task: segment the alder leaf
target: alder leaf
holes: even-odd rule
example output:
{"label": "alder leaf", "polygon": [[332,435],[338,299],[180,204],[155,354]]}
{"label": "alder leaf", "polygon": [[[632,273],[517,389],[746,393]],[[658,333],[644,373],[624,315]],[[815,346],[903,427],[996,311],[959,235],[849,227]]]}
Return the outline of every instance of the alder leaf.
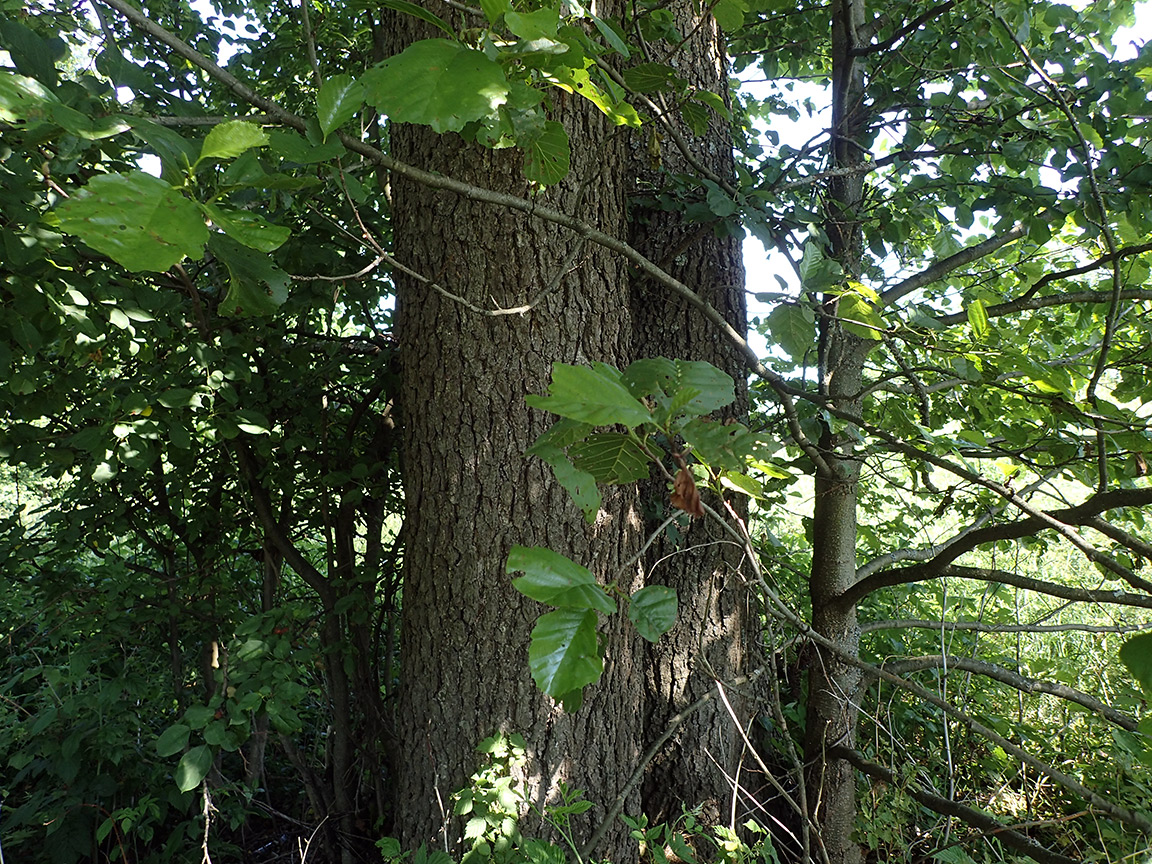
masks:
{"label": "alder leaf", "polygon": [[198,207],[165,181],[140,171],[127,174],[106,174],[95,177],[81,190],[57,208],[61,229],[80,238],[84,243],[132,271],[164,272],[186,257],[201,258],[209,232]]}
{"label": "alder leaf", "polygon": [[596,610],[608,615],[616,612],[616,604],[596,581],[594,575],[586,568],[550,549],[542,547],[527,547],[515,545],[509,553],[505,572],[524,572],[524,576],[513,580],[513,588],[530,598],[553,606]]}
{"label": "alder leaf", "polygon": [[632,594],[628,610],[628,616],[642,637],[650,642],[656,642],[660,636],[668,632],[675,623],[678,606],[677,595],[673,589],[660,585],[652,585],[641,588]]}
{"label": "alder leaf", "polygon": [[325,139],[333,131],[352,118],[359,109],[363,101],[363,88],[359,81],[346,74],[340,74],[332,77],[325,81],[317,96],[317,115],[320,127]]}
{"label": "alder leaf", "polygon": [[595,433],[570,447],[568,453],[574,467],[591,475],[599,483],[618,484],[627,483],[647,478],[650,472],[648,458],[633,439],[627,435],[618,433]]}
{"label": "alder leaf", "polygon": [[590,609],[560,609],[541,616],[531,634],[529,650],[529,667],[534,680],[539,688],[548,695],[558,699],[597,681],[603,673],[603,661],[599,654],[596,630],[596,612]]}
{"label": "alder leaf", "polygon": [[190,791],[199,785],[210,769],[213,761],[212,749],[206,745],[201,745],[186,752],[178,764],[175,774],[177,785],[181,792]]}
{"label": "alder leaf", "polygon": [[265,146],[269,143],[268,135],[256,125],[246,121],[236,120],[217,125],[207,135],[202,145],[198,162],[208,159],[224,159],[237,157],[249,149]]}
{"label": "alder leaf", "polygon": [[1139,683],[1146,693],[1152,694],[1152,633],[1145,633],[1133,637],[1124,642],[1119,651],[1119,655],[1122,662]]}
{"label": "alder leaf", "polygon": [[652,419],[650,412],[643,404],[633,397],[621,382],[620,372],[605,364],[597,364],[593,367],[553,363],[552,380],[548,396],[530,395],[525,399],[530,406],[595,426],[618,424],[633,428]]}
{"label": "alder leaf", "polygon": [[399,54],[389,58],[361,76],[366,101],[395,122],[408,122],[431,126],[436,132],[461,131],[469,122],[481,120],[491,115],[508,100],[510,86],[500,65],[490,60],[481,52],[446,39],[429,39],[414,43]]}
{"label": "alder leaf", "polygon": [[527,180],[546,186],[557,183],[570,172],[570,149],[569,138],[562,124],[555,121],[546,121],[542,132],[524,142],[525,156],[525,175]]}

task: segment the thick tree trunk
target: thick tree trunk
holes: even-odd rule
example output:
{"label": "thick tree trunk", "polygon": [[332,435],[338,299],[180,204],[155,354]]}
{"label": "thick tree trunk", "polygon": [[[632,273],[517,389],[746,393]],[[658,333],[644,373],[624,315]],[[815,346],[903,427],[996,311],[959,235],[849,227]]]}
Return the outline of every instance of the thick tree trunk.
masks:
{"label": "thick tree trunk", "polygon": [[[861,673],[834,653],[820,649],[810,669],[805,748],[808,809],[819,828],[819,838],[830,864],[858,864],[862,859],[860,847],[852,838],[856,812],[855,772],[848,762],[828,757],[828,750],[840,744],[854,747]],[[827,468],[817,472],[813,518],[813,559],[809,585],[814,630],[833,642],[842,653],[857,655],[860,635],[854,604],[841,603],[840,596],[855,580],[856,513],[861,456],[853,452],[853,436],[825,427],[819,445]],[[863,44],[864,0],[833,0],[832,9],[833,114],[832,119],[831,168],[851,168],[863,162],[867,154],[868,117],[864,102],[864,65],[852,49]],[[870,342],[846,330],[836,318],[839,294],[825,296],[820,324],[820,391],[838,409],[860,416],[862,371]],[[858,212],[864,200],[862,173],[851,173],[830,180],[825,227],[833,256],[851,279],[859,278],[862,236]]]}
{"label": "thick tree trunk", "polygon": [[[531,760],[523,779],[535,806],[543,806],[561,779],[603,805],[613,798],[637,763],[642,742],[636,708],[642,686],[632,628],[618,615],[609,626],[605,676],[576,715],[566,715],[536,688],[527,668],[529,634],[543,607],[514,592],[504,566],[512,544],[549,546],[628,588],[636,577],[620,569],[639,547],[640,525],[628,493],[610,495],[591,529],[545,463],[524,452],[554,419],[527,407],[525,395],[547,391],[552,363],[625,362],[631,342],[626,275],[621,260],[595,247],[581,249],[570,266],[564,263],[578,237],[541,221],[395,179],[393,189],[394,248],[402,263],[480,308],[519,306],[551,286],[537,307],[524,315],[482,316],[424,284],[397,274],[396,330],[401,344],[405,547],[401,643],[402,681],[397,727],[399,788],[395,829],[406,843],[455,844],[461,825],[449,817],[452,793],[466,784],[477,763],[476,744],[496,732],[524,734]],[[624,236],[624,159],[621,135],[582,100],[560,98],[558,112],[574,145],[570,178],[541,195],[547,205],[575,212],[600,230]],[[490,189],[524,195],[527,191],[519,151],[487,151],[452,136],[403,125],[391,127],[392,150],[401,160]],[[637,854],[623,832],[615,828],[602,852],[621,862]],[[409,23],[397,19],[397,33],[412,39]]]}
{"label": "thick tree trunk", "polygon": [[[675,715],[705,694],[748,671],[750,648],[755,642],[758,619],[738,564],[742,553],[717,526],[697,518],[675,543],[666,537],[654,544],[645,558],[647,581],[675,588],[680,604],[677,624],[667,636],[647,648],[645,665],[647,741],[658,739]],[[740,333],[746,329],[744,274],[739,229],[727,230],[721,221],[692,222],[681,213],[643,205],[655,192],[674,193],[673,176],[698,173],[666,129],[654,127],[661,140],[661,166],[653,165],[651,149],[635,148],[632,155],[637,179],[631,211],[631,243],[715,306]],[[657,822],[677,817],[681,806],[701,807],[705,820],[728,822],[733,779],[738,777],[743,741],[722,700],[716,699],[686,720],[649,769],[644,788],[644,810]],[[663,356],[711,362],[731,374],[736,384],[737,402],[725,413],[744,420],[747,412],[746,371],[742,360],[703,316],[646,279],[635,279],[632,292],[636,357]],[[680,33],[693,34],[674,59],[678,73],[696,88],[725,95],[728,70],[720,33],[710,13],[683,1],[672,6]],[[668,113],[693,161],[726,181],[734,176],[731,134],[726,120],[711,112],[708,131],[696,137],[674,110]],[[644,510],[648,530],[654,530],[670,511],[665,481],[659,479],[646,487]],[[725,690],[741,724],[748,723],[746,701],[740,689]],[[690,189],[679,194],[700,197],[701,189]],[[722,512],[719,501],[707,501]]]}

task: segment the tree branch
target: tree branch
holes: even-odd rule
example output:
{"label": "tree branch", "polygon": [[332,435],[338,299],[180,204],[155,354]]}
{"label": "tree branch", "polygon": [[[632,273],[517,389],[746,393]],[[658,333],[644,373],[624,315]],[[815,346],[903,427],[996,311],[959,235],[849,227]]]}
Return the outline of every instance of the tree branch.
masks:
{"label": "tree branch", "polygon": [[1028,228],[1017,222],[1012,228],[1000,235],[996,235],[952,255],[907,278],[880,294],[881,305],[890,306],[908,294],[940,279],[957,269],[982,258],[1002,247],[1027,235]]}
{"label": "tree branch", "polygon": [[[896,570],[878,572],[859,580],[842,595],[841,602],[853,603],[879,588],[927,580],[942,575],[962,575],[962,571],[975,571],[975,568],[958,568],[950,566],[960,556],[985,544],[1001,540],[1021,539],[1057,525],[1078,536],[1069,526],[1086,525],[1101,513],[1118,508],[1152,505],[1152,488],[1114,490],[1095,494],[1079,505],[1006,523],[995,524],[968,532],[954,539],[930,560],[922,564]],[[1081,539],[1081,549],[1090,559],[1117,571],[1125,579],[1139,578]],[[997,571],[997,576],[988,581],[1007,581],[1000,577],[1010,575],[1019,582],[1025,581],[1054,596],[1066,596],[1054,591],[1070,591],[1074,590]],[[1065,598],[1099,602],[1118,602],[1106,599],[1115,592],[1086,592],[1096,596],[1082,596]],[[1152,608],[1152,597],[1120,594],[1146,602],[1148,608]],[[1124,604],[1144,606],[1144,602]]]}
{"label": "tree branch", "polygon": [[1089,694],[1069,686],[1022,675],[1002,666],[974,658],[937,655],[926,655],[884,663],[883,668],[897,675],[934,668],[943,668],[975,673],[1008,685],[1023,693],[1030,694],[1042,693],[1055,696],[1080,705],[1101,716],[1110,722],[1128,731],[1137,731],[1138,725],[1132,718],[1101,702]]}
{"label": "tree branch", "polygon": [[[1018,299],[987,307],[986,312],[990,319],[1030,310],[1082,303],[1109,303],[1112,297],[1111,292],[1099,291],[1078,291],[1040,297],[1030,296],[1030,292]],[[1152,300],[1152,290],[1141,288],[1130,288],[1121,290],[1121,300]],[[967,313],[963,311],[937,317],[935,321],[945,326],[953,326],[967,321]],[[1076,275],[1071,271],[1062,271],[1070,275]]]}
{"label": "tree branch", "polygon": [[1062,624],[1023,624],[1017,625],[997,624],[975,621],[936,621],[924,619],[886,619],[867,623],[861,625],[861,633],[892,629],[923,629],[957,631],[962,630],[990,633],[1042,633],[1055,632],[1126,633],[1152,629],[1152,622],[1128,625],[1092,625],[1076,623]]}
{"label": "tree branch", "polygon": [[900,789],[922,805],[940,814],[955,817],[997,839],[1006,846],[1019,851],[1041,864],[1080,864],[1076,860],[1066,857],[1043,846],[1032,838],[1003,824],[998,820],[981,811],[931,793],[919,786],[906,783],[893,772],[876,763],[866,760],[858,751],[840,746],[829,749],[829,755],[843,759],[868,776]]}

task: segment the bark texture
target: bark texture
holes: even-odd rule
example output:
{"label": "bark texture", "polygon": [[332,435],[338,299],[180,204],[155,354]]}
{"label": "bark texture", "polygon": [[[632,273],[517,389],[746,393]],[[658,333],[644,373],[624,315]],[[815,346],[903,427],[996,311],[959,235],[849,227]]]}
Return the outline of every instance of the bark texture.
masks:
{"label": "bark texture", "polygon": [[[623,364],[631,344],[626,275],[620,260],[594,247],[583,248],[565,273],[564,261],[578,238],[550,224],[393,178],[394,247],[404,264],[480,308],[519,306],[552,285],[538,307],[523,315],[483,317],[415,280],[397,276],[396,330],[401,344],[405,502],[405,556],[401,642],[402,684],[398,717],[398,776],[397,828],[406,844],[456,842],[460,821],[447,818],[452,793],[464,785],[477,765],[475,745],[494,732],[521,733],[528,740],[531,760],[524,779],[535,804],[542,807],[559,779],[586,790],[599,803],[611,800],[638,760],[641,743],[635,712],[641,688],[633,634],[622,615],[612,619],[604,679],[587,692],[584,709],[568,716],[537,690],[526,665],[529,634],[543,607],[513,591],[504,563],[512,544],[548,546],[586,565],[603,581],[618,579],[626,589],[633,580],[620,566],[638,550],[641,527],[628,493],[611,495],[591,529],[545,463],[523,453],[554,419],[526,406],[525,395],[546,391],[553,362]],[[625,222],[623,141],[601,115],[576,100],[565,100],[557,111],[574,144],[570,178],[542,196],[549,206],[575,211],[605,233],[623,236]],[[392,151],[403,161],[497,191],[527,194],[519,151],[487,151],[453,136],[401,124],[392,128]],[[614,830],[603,852],[624,861],[637,853],[622,831]],[[407,21],[396,19],[394,52],[416,35]]]}
{"label": "bark texture", "polygon": [[[647,581],[674,587],[680,600],[676,627],[655,645],[645,646],[646,740],[658,739],[676,714],[708,692],[748,671],[758,620],[739,566],[741,553],[715,524],[684,517],[679,538],[664,537],[652,546],[645,558]],[[632,244],[715,306],[740,333],[746,329],[743,261],[739,234],[718,220],[692,221],[681,211],[656,207],[656,195],[675,195],[684,205],[703,197],[700,187],[677,188],[675,176],[706,172],[728,181],[734,174],[731,133],[725,120],[712,112],[708,129],[697,137],[672,109],[665,114],[681,137],[680,145],[666,128],[655,126],[660,142],[660,165],[654,162],[652,148],[633,148],[635,185],[630,227]],[[644,783],[644,809],[656,822],[678,817],[681,806],[700,807],[704,820],[727,822],[732,796],[732,779],[738,777],[743,741],[723,702],[718,698],[688,718],[651,767]],[[634,279],[632,297],[636,357],[662,356],[710,362],[730,373],[736,384],[737,400],[725,415],[746,420],[747,395],[745,366],[726,340],[697,312],[646,279]],[[672,6],[679,31],[692,37],[666,60],[694,87],[723,95],[727,92],[727,62],[720,33],[711,14],[683,1]],[[670,511],[665,481],[656,478],[645,490],[646,528],[653,531]],[[742,725],[747,723],[749,711],[743,692],[725,690]],[[715,509],[724,510],[718,500],[707,500]]]}
{"label": "bark texture", "polygon": [[[855,741],[861,674],[829,651],[819,649],[810,670],[805,746],[807,807],[819,829],[819,842],[831,864],[859,864],[862,850],[852,837],[856,812],[855,772],[850,763],[829,754],[837,745],[853,746]],[[858,653],[860,634],[855,604],[841,602],[841,596],[855,581],[856,516],[861,457],[853,451],[853,436],[824,427],[819,445],[827,470],[817,470],[813,519],[813,558],[809,584],[813,628],[850,656]],[[852,51],[864,42],[864,0],[834,0],[832,10],[833,113],[832,117],[831,168],[852,168],[866,159],[869,118],[864,103],[864,64]],[[863,367],[869,342],[845,329],[837,318],[838,294],[825,296],[820,324],[819,368],[821,392],[838,408],[859,416]],[[830,180],[825,227],[832,257],[839,262],[849,278],[859,278],[862,242],[859,210],[864,200],[863,173],[853,173]]]}

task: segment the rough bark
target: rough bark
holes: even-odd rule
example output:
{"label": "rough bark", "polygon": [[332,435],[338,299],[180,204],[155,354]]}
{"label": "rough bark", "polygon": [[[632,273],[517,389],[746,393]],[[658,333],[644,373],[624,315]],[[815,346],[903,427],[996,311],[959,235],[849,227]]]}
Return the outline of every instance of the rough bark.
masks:
{"label": "rough bark", "polygon": [[[652,546],[645,559],[647,581],[675,588],[680,604],[677,624],[667,636],[645,650],[646,740],[655,740],[663,733],[672,717],[721,682],[730,681],[748,670],[749,646],[755,644],[757,617],[739,566],[740,552],[715,525],[685,517],[678,540],[663,538]],[[651,150],[636,147],[632,150],[634,185],[630,232],[631,244],[713,304],[740,333],[746,329],[744,274],[739,229],[730,230],[721,221],[693,222],[680,213],[644,204],[656,193],[679,194],[686,203],[703,195],[700,187],[675,191],[674,176],[697,174],[698,166],[726,180],[734,176],[731,134],[726,122],[713,112],[707,132],[696,137],[672,109],[667,115],[688,149],[687,156],[667,130],[655,126],[661,141],[659,167],[653,163]],[[700,807],[704,820],[728,822],[733,780],[739,773],[742,739],[721,699],[690,716],[652,765],[644,783],[644,809],[656,822],[677,817],[681,806]],[[635,278],[632,293],[635,357],[661,356],[708,361],[730,373],[736,383],[737,400],[726,416],[747,419],[746,374],[742,360],[699,314],[646,279]],[[673,5],[679,31],[692,36],[670,59],[680,75],[696,88],[722,94],[727,92],[727,62],[720,33],[709,12],[682,1]],[[645,489],[646,528],[653,531],[670,511],[665,482],[659,478]],[[746,701],[739,691],[727,693],[742,724],[748,722]],[[718,500],[707,502],[722,511]]]}
{"label": "rough bark", "polygon": [[[519,306],[555,282],[538,306],[522,316],[480,316],[418,281],[397,276],[396,330],[401,347],[406,542],[401,633],[402,681],[397,725],[399,789],[395,826],[406,844],[456,842],[459,826],[443,816],[453,794],[476,768],[476,743],[497,731],[524,734],[531,759],[523,779],[535,805],[544,805],[559,779],[587,791],[592,801],[608,802],[636,764],[641,744],[635,707],[641,687],[633,633],[619,615],[609,626],[606,671],[600,684],[588,690],[583,710],[568,716],[536,689],[526,665],[529,634],[543,607],[513,592],[504,564],[512,544],[548,546],[588,566],[603,580],[618,579],[626,589],[635,579],[619,569],[638,548],[641,527],[626,493],[607,499],[594,526],[589,528],[546,464],[523,453],[554,419],[525,406],[525,395],[547,390],[552,363],[625,362],[630,344],[627,280],[621,261],[591,246],[580,251],[570,272],[559,272],[576,238],[555,226],[393,178],[394,247],[403,263],[481,308]],[[622,237],[625,223],[622,139],[603,117],[574,99],[560,98],[556,111],[574,143],[571,176],[541,196],[549,206],[573,210],[601,230]],[[392,150],[401,160],[495,190],[526,194],[519,152],[487,151],[452,136],[404,125],[392,127]],[[618,861],[637,854],[622,831],[615,830],[603,852]],[[393,52],[416,35],[408,22],[395,19]]]}

